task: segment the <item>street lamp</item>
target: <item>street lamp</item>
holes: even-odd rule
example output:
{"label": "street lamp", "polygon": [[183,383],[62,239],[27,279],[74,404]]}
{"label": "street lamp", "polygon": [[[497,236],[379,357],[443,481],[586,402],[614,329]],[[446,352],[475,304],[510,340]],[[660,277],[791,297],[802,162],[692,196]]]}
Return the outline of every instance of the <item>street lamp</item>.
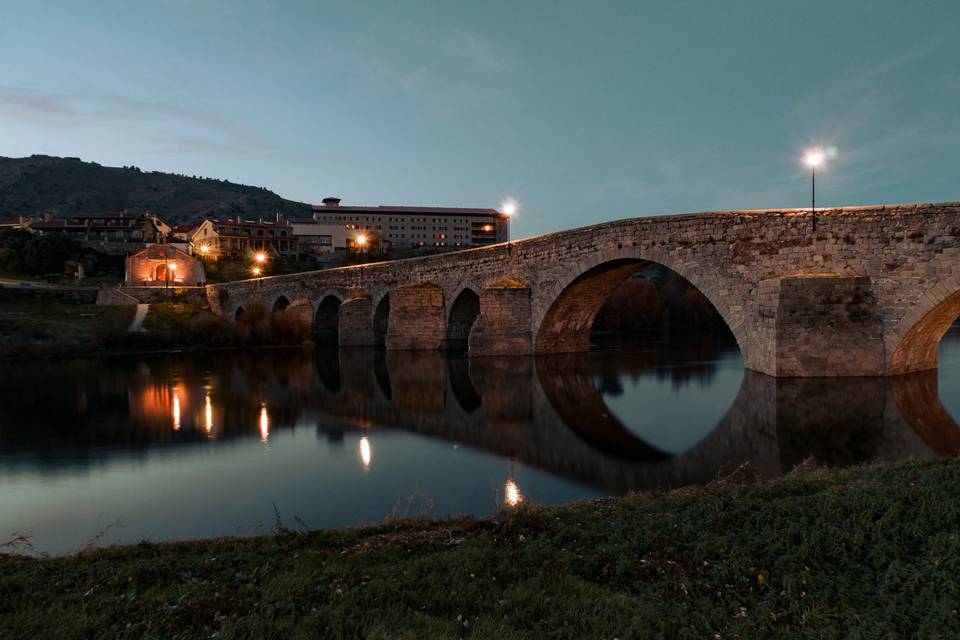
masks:
{"label": "street lamp", "polygon": [[265,263],[267,258],[266,253],[262,252],[257,252],[254,257],[255,260],[258,264],[262,264],[261,265]]}
{"label": "street lamp", "polygon": [[815,184],[816,168],[824,162],[825,155],[820,149],[815,149],[807,152],[805,156],[805,161],[811,170],[811,203],[812,225],[813,232],[816,230],[815,192]]}
{"label": "street lamp", "polygon": [[507,229],[507,241],[508,257],[511,253],[512,245],[510,235],[510,218],[516,214],[518,207],[516,201],[512,199],[508,199],[501,204],[501,213],[506,216],[508,220]]}
{"label": "street lamp", "polygon": [[354,241],[358,249],[360,257],[359,274],[360,286],[362,286],[363,270],[363,261],[362,263],[364,249],[368,241],[366,235],[361,233],[356,236]]}

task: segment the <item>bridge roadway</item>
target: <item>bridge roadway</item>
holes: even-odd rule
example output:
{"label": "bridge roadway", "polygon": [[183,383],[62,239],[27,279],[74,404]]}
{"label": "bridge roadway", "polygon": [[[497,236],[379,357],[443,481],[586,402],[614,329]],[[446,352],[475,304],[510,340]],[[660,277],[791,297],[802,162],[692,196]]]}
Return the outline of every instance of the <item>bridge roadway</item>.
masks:
{"label": "bridge roadway", "polygon": [[588,350],[592,319],[619,284],[651,262],[662,264],[688,280],[712,302],[734,333],[748,369],[779,377],[885,376],[936,368],[939,339],[960,313],[960,202],[857,207],[817,210],[817,231],[813,230],[810,210],[731,211],[629,219],[560,232],[499,245],[433,256],[207,286],[207,296],[214,311],[235,319],[256,305],[308,319],[318,340],[334,340],[342,346],[384,345],[391,351],[467,348],[471,356],[565,353]]}

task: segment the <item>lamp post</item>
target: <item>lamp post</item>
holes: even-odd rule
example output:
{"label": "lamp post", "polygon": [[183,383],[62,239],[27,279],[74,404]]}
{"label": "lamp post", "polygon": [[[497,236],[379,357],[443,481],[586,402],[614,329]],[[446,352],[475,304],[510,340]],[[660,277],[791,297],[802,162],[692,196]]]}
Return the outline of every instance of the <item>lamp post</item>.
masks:
{"label": "lamp post", "polygon": [[821,165],[825,157],[824,153],[818,149],[809,151],[805,154],[805,161],[811,170],[811,203],[812,225],[812,231],[816,230],[815,190],[815,184],[816,168]]}
{"label": "lamp post", "polygon": [[368,241],[366,235],[361,233],[356,236],[354,242],[358,249],[358,254],[360,258],[359,273],[359,286],[362,286],[363,270],[363,253]]}
{"label": "lamp post", "polygon": [[512,199],[507,199],[501,206],[501,213],[507,217],[507,242],[508,256],[511,255],[512,246],[510,234],[510,220],[516,213],[518,208],[516,201]]}

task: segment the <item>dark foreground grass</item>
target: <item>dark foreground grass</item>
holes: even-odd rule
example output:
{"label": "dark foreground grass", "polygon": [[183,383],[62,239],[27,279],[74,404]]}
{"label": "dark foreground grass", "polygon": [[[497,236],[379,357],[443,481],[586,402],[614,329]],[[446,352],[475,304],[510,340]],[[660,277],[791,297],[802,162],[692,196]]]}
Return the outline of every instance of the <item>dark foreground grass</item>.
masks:
{"label": "dark foreground grass", "polygon": [[454,520],[393,523],[371,529],[299,534],[284,532],[271,537],[115,548],[62,559],[0,559],[0,638],[458,638],[773,638],[777,637],[854,638],[955,637],[960,631],[960,463],[941,460],[807,474],[751,486],[718,486],[660,496],[645,495],[552,508],[524,508],[491,521]]}
{"label": "dark foreground grass", "polygon": [[133,319],[134,311],[133,307],[98,306],[91,303],[78,303],[65,300],[3,298],[0,302],[0,358],[55,355],[66,353],[95,353],[103,348],[104,341],[110,337],[125,332]]}

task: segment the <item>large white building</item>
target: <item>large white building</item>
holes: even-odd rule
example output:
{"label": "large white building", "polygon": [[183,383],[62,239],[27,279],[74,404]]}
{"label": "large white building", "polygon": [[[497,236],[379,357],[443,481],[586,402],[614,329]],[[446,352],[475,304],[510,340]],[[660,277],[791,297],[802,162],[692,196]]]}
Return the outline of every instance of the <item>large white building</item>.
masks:
{"label": "large white building", "polygon": [[347,231],[346,246],[353,247],[353,239],[361,234],[365,236],[371,249],[462,248],[484,246],[509,240],[509,216],[494,209],[396,206],[353,206],[341,205],[339,198],[328,197],[323,199],[322,204],[313,207],[315,223],[319,225],[342,225]]}

